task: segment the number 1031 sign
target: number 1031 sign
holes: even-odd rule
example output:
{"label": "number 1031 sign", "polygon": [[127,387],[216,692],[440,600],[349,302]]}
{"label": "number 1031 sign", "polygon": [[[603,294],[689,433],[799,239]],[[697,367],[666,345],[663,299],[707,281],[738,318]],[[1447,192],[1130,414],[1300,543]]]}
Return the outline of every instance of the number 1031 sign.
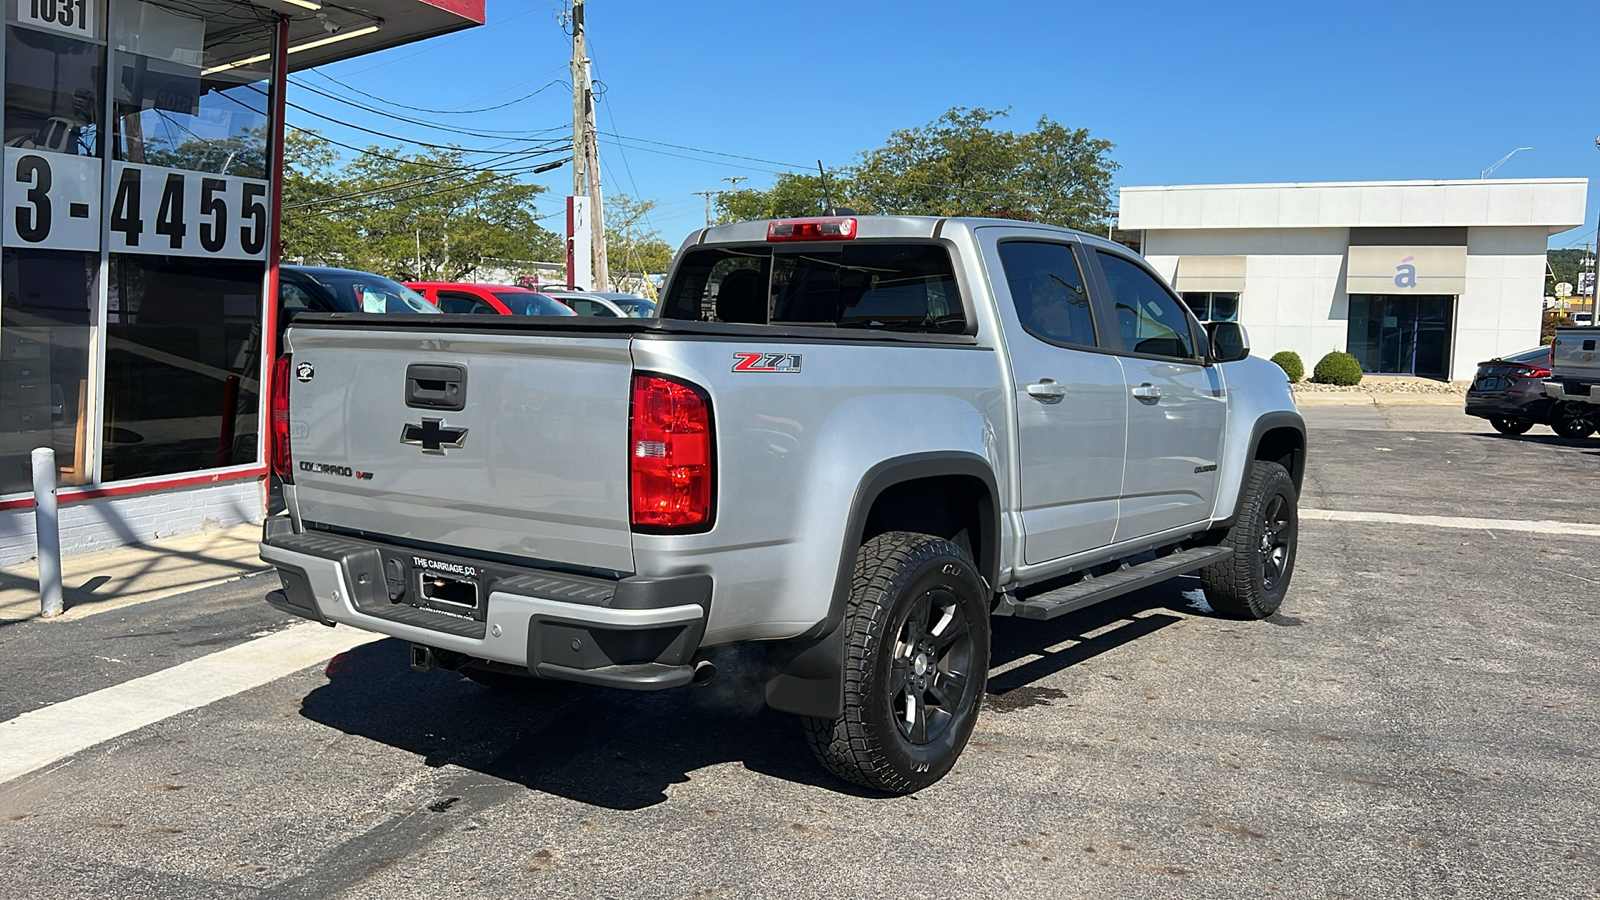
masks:
{"label": "number 1031 sign", "polygon": [[264,259],[268,237],[268,185],[265,181],[117,162],[110,165],[109,207],[102,192],[100,159],[6,147],[4,242],[6,246],[98,251],[103,219],[111,252],[246,259]]}

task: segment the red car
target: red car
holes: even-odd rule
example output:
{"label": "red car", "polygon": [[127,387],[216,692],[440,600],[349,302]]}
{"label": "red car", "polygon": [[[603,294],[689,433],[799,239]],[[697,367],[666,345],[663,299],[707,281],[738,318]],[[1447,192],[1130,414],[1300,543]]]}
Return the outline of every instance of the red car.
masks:
{"label": "red car", "polygon": [[489,284],[459,283],[408,282],[404,285],[420,293],[444,313],[473,314],[573,316],[575,312],[561,303],[541,293],[521,287]]}

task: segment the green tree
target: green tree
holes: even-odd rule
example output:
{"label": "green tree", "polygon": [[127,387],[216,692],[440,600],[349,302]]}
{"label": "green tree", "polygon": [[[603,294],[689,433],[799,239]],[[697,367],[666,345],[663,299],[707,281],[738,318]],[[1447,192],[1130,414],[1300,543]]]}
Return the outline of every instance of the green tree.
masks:
{"label": "green tree", "polygon": [[359,236],[346,220],[329,216],[328,211],[334,204],[329,200],[349,191],[339,167],[339,156],[332,146],[311,133],[288,129],[285,139],[282,234],[284,259],[334,265],[354,264],[349,261],[359,255]]}
{"label": "green tree", "polygon": [[494,171],[469,164],[461,150],[444,150],[407,155],[398,149],[370,148],[348,165],[339,168],[337,153],[313,135],[299,135],[285,154],[285,257],[371,270],[402,280],[463,280],[487,259],[556,261],[564,256],[564,241],[540,225],[533,199],[545,188],[516,181],[516,173]]}
{"label": "green tree", "polygon": [[1020,134],[995,128],[991,123],[1007,115],[1007,111],[956,107],[926,126],[893,132],[884,147],[864,153],[852,174],[854,188],[863,205],[885,214],[968,215],[1025,219],[1093,231],[1103,230],[1109,214],[1111,178],[1118,166],[1108,155],[1115,145],[1090,136],[1086,129],[1069,129],[1041,116],[1034,131]]}
{"label": "green tree", "polygon": [[[820,215],[827,206],[821,175],[784,173],[779,175],[773,187],[767,190],[745,189],[720,193],[715,199],[718,224],[766,219]],[[827,194],[836,206],[867,212],[855,198],[853,186],[845,170],[834,169],[828,173]]]}
{"label": "green tree", "polygon": [[669,267],[674,250],[648,222],[649,213],[658,205],[655,201],[640,201],[621,193],[608,196],[605,200],[605,216],[608,262],[613,271],[641,274],[662,273]]}
{"label": "green tree", "polygon": [[[894,131],[884,146],[863,152],[854,166],[829,173],[829,186],[834,204],[868,214],[993,216],[1043,222],[1103,233],[1112,203],[1110,179],[1119,166],[1110,156],[1114,144],[1091,136],[1086,129],[1070,129],[1042,116],[1032,131],[1020,133],[995,128],[1007,111],[955,107],[925,126]],[[780,174],[771,189],[728,192],[716,198],[720,222],[821,214],[824,204],[821,178],[815,174]]]}

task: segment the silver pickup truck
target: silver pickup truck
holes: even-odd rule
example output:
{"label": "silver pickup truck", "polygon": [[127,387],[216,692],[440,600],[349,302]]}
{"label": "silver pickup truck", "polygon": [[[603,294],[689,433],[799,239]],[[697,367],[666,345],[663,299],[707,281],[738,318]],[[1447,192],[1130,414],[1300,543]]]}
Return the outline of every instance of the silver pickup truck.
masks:
{"label": "silver pickup truck", "polygon": [[1600,327],[1563,327],[1557,329],[1551,347],[1549,379],[1543,383],[1545,395],[1556,401],[1567,413],[1563,427],[1553,426],[1561,436],[1582,438],[1594,433],[1600,424],[1600,411],[1594,408],[1600,404],[1600,391],[1593,390],[1600,382]]}
{"label": "silver pickup truck", "polygon": [[767,705],[801,715],[808,742],[831,772],[860,785],[903,794],[939,780],[966,745],[986,690],[992,617],[1045,620],[1174,576],[1197,572],[1211,607],[1225,616],[1262,619],[1280,607],[1294,566],[1306,433],[1281,369],[1250,354],[1239,325],[1202,326],[1136,253],[1088,234],[1010,221],[946,218],[842,216],[734,224],[695,232],[678,251],[657,319],[326,314],[296,318],[273,376],[273,456],[288,512],[267,522],[261,552],[283,581],[268,602],[294,614],[390,635],[413,643],[413,666],[451,669],[488,685],[547,678],[634,689],[666,689],[715,676],[712,649],[752,641],[765,647]]}

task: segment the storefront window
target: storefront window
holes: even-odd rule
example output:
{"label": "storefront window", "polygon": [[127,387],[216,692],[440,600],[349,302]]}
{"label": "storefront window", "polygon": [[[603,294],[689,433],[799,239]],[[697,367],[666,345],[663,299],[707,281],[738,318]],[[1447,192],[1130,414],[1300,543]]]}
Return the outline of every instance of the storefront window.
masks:
{"label": "storefront window", "polygon": [[55,449],[61,484],[82,484],[89,480],[90,466],[86,455],[91,316],[98,293],[98,254],[65,251],[6,249],[0,257],[0,282],[4,282],[0,300],[0,493],[31,490],[31,453],[34,448],[49,447]]}
{"label": "storefront window", "polygon": [[1233,322],[1238,321],[1240,294],[1236,292],[1189,292],[1181,294],[1185,303],[1202,323],[1219,322]]}
{"label": "storefront window", "polygon": [[114,253],[111,258],[106,360],[105,430],[103,476],[108,481],[256,462],[263,277],[260,264]]}
{"label": "storefront window", "polygon": [[209,22],[198,17],[195,3],[171,4],[125,0],[116,4],[112,35],[113,95],[116,127],[115,158],[138,164],[260,179],[267,178],[267,118],[263,84],[269,77],[273,26],[270,14],[244,4],[230,4],[225,16],[213,15]]}
{"label": "storefront window", "polygon": [[[98,155],[98,137],[103,116],[104,48],[101,44],[75,36],[78,29],[47,28],[27,17],[6,27],[4,143],[6,147],[92,157]],[[32,12],[28,0],[21,0],[22,12]],[[92,37],[92,29],[83,36]]]}
{"label": "storefront window", "polygon": [[117,1],[111,25],[113,120],[112,202],[108,209],[110,245],[102,478],[110,481],[256,462],[262,303],[268,230],[267,142],[266,94],[274,15],[243,3]]}

